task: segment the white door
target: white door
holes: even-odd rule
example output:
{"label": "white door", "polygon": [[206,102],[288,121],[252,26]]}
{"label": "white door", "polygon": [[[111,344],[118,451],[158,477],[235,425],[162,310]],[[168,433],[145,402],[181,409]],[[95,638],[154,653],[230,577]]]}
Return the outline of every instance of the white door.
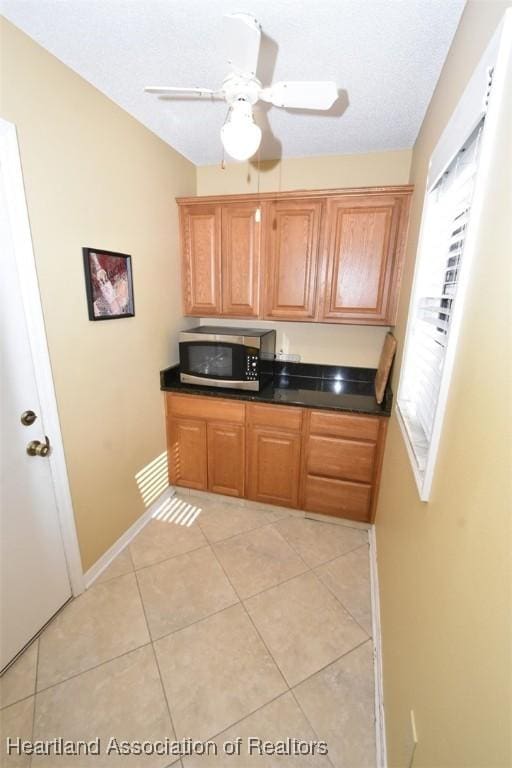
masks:
{"label": "white door", "polygon": [[[27,318],[27,299],[36,302],[41,317],[38,291],[34,297],[22,282],[19,249],[23,242],[17,229],[23,221],[13,204],[17,194],[12,185],[12,159],[5,152],[5,122],[1,120],[0,131],[1,150],[0,155],[0,327],[1,337],[0,396],[1,438],[0,475],[1,487],[0,525],[0,597],[1,619],[0,642],[0,669],[1,671],[72,595],[51,464],[52,456],[29,455],[26,448],[31,441],[45,442],[45,434],[52,441],[52,418],[45,420],[40,397],[41,386],[33,354],[41,355],[41,349],[35,350],[31,323],[38,314],[32,310]],[[37,418],[30,426],[22,424],[22,414],[31,410]],[[10,149],[17,151],[17,143],[10,141]],[[33,282],[37,285],[32,256]],[[27,231],[24,245],[31,242]],[[25,221],[28,229],[28,220],[25,207]],[[60,441],[60,431],[54,438]],[[38,330],[44,335],[44,326]]]}

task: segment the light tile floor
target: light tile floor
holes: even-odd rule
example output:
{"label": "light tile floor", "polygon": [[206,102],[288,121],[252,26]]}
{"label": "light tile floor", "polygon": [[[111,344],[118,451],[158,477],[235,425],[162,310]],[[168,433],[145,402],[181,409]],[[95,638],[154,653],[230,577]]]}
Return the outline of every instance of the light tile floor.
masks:
{"label": "light tile floor", "polygon": [[[302,513],[184,492],[182,499],[202,509],[190,528],[154,518],[84,594],[68,604],[0,680],[2,756],[6,768],[17,766],[94,767],[129,765],[145,768],[231,766],[369,768],[375,767],[374,689],[368,544],[365,528],[307,519]],[[210,740],[218,746],[218,755],[184,757],[105,754],[110,738],[132,741],[176,739]],[[5,755],[5,735],[27,739],[101,739],[101,754],[75,757]],[[250,736],[274,742],[289,739],[327,741],[328,755],[247,755],[247,743]],[[224,755],[222,744],[241,738],[240,756]]]}

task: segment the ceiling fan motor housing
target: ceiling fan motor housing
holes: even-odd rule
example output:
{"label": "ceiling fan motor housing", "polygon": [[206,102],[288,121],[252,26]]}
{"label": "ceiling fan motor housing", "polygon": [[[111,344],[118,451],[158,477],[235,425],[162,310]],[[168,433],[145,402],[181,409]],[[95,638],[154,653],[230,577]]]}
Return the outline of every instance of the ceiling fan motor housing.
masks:
{"label": "ceiling fan motor housing", "polygon": [[237,101],[242,100],[247,102],[252,105],[258,101],[262,86],[260,82],[257,78],[250,78],[234,74],[227,77],[223,82],[222,89],[227,103],[231,106]]}

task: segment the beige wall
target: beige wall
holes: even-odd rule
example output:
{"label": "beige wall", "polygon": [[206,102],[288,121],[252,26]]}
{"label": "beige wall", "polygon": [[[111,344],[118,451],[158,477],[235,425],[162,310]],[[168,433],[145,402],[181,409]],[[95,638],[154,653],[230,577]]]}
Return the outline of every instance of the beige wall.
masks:
{"label": "beige wall", "polygon": [[[8,22],[2,21],[2,116],[17,126],[39,281],[83,565],[87,570],[145,509],[133,476],[165,449],[163,406],[158,377],[159,369],[176,360],[176,330],[182,326],[175,195],[195,194],[195,167]],[[97,323],[88,321],[81,250],[84,245],[132,254],[136,317]]]}
{"label": "beige wall", "polygon": [[[485,224],[472,274],[430,503],[421,503],[395,415],[391,418],[376,523],[384,657],[384,695],[390,768],[408,765],[410,756],[409,711],[414,709],[419,739],[413,768],[494,768],[512,765],[511,732],[511,606],[510,525],[512,504],[511,481],[511,442],[510,361],[512,357],[511,330],[511,240],[512,90],[507,98],[509,119],[502,132],[503,155],[500,167],[494,169],[496,182],[484,214]],[[402,349],[428,160],[443,129],[504,10],[507,2],[469,2],[414,149],[411,178],[417,189],[412,214],[407,263],[396,334]]]}
{"label": "beige wall", "polygon": [[[360,155],[328,156],[286,159],[278,162],[262,162],[259,186],[260,192],[305,189],[337,188],[405,184],[409,183],[411,150],[401,150]],[[302,361],[329,364],[341,364],[376,368],[387,328],[333,325],[328,324],[252,322],[243,321],[243,326],[260,327],[275,327],[277,332],[277,349],[301,355]],[[197,168],[197,195],[224,194],[234,194],[258,191],[258,171],[249,163],[229,163],[224,170],[217,166],[203,166]],[[223,321],[219,324],[240,325],[240,321]],[[201,322],[211,322],[204,318]]]}
{"label": "beige wall", "polygon": [[[299,189],[313,189],[408,184],[412,150],[400,150],[355,155],[329,155],[287,159],[280,161],[262,161],[260,167],[259,192],[269,192]],[[247,163],[227,163],[224,170],[218,165],[197,167],[197,195],[250,193],[258,191],[258,164]]]}
{"label": "beige wall", "polygon": [[302,362],[377,368],[378,361],[385,335],[389,329],[385,327],[343,326],[329,324],[264,321],[255,321],[202,318],[200,323],[216,325],[271,328],[276,330],[276,352],[300,354]]}

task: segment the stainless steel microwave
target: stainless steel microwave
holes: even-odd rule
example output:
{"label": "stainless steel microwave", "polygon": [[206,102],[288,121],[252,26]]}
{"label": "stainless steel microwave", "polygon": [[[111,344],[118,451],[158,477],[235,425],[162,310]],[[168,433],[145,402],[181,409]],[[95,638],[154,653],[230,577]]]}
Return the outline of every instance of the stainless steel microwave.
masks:
{"label": "stainless steel microwave", "polygon": [[254,329],[217,326],[201,326],[180,332],[179,339],[180,381],[186,383],[234,389],[258,391],[272,379],[275,353],[275,330]]}

